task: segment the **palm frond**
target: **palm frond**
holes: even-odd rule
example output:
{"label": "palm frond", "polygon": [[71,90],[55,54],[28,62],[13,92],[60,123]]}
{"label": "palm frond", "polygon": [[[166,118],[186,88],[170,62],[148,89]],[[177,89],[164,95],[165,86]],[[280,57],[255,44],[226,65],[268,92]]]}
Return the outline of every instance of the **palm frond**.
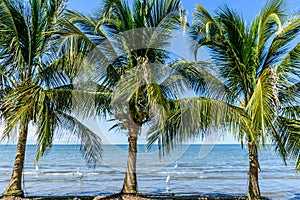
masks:
{"label": "palm frond", "polygon": [[45,154],[52,146],[55,128],[55,123],[56,123],[55,119],[55,115],[53,110],[54,109],[50,107],[50,102],[45,93],[39,98],[41,98],[39,103],[40,107],[38,114],[37,113],[38,120],[36,133],[37,137],[36,147],[37,149],[37,153],[36,157],[35,162],[38,162],[41,156]]}
{"label": "palm frond", "polygon": [[262,64],[266,67],[271,66],[278,64],[278,61],[282,61],[282,60],[289,50],[291,45],[292,45],[299,33],[300,23],[300,19],[299,15],[294,16],[294,14],[292,17],[288,18],[284,24],[282,24],[282,26],[278,28],[278,30],[275,34],[275,36],[270,45],[269,50],[266,56],[265,63]]}
{"label": "palm frond", "polygon": [[296,160],[296,171],[299,171],[300,169],[300,134],[299,136],[300,130],[300,121],[298,120],[293,119],[284,117],[280,117],[279,121],[280,123],[280,133],[281,131],[283,138],[284,136],[285,146],[287,151],[292,159]]}
{"label": "palm frond", "polygon": [[38,112],[39,105],[37,104],[42,93],[42,88],[38,86],[28,86],[25,85],[21,86],[16,89],[11,90],[3,100],[3,102],[1,106],[2,111],[3,110],[2,114],[5,120],[6,124],[2,137],[2,139],[7,138],[9,139],[9,136],[11,132],[16,126],[21,119],[21,118],[26,116],[29,119],[33,119],[33,116]]}
{"label": "palm frond", "polygon": [[112,0],[106,0],[102,2],[103,17],[110,20],[111,21],[113,21],[113,25],[121,32],[122,32],[133,29],[134,27],[133,15],[131,11],[129,6],[128,1],[122,0],[116,0],[118,1]]}
{"label": "palm frond", "polygon": [[253,23],[256,27],[253,28],[257,30],[257,44],[256,48],[257,56],[258,54],[263,64],[263,62],[267,53],[265,51],[268,44],[269,39],[273,36],[275,32],[281,29],[283,21],[282,20],[285,16],[285,8],[284,1],[280,0],[269,0],[262,9],[257,17],[257,23]]}
{"label": "palm frond", "polygon": [[[160,146],[165,148],[160,148],[168,151],[177,144],[181,144],[189,141],[193,138],[199,137],[200,134],[205,134],[207,130],[213,127],[225,130],[230,128],[237,133],[242,132],[249,134],[251,123],[246,112],[242,109],[214,99],[204,98],[199,98],[190,98],[177,100],[172,103],[171,112],[164,122],[160,122],[154,121],[148,133],[147,145],[149,149],[157,140]],[[236,137],[242,137],[241,134],[237,134]]]}
{"label": "palm frond", "polygon": [[83,153],[84,158],[86,159],[87,163],[90,167],[95,167],[98,162],[100,162],[101,158],[102,151],[101,142],[101,138],[82,123],[77,119],[69,114],[57,111],[55,111],[56,115],[57,126],[56,127],[58,133],[64,130],[68,131],[64,134],[68,133],[72,133],[70,134],[76,136],[80,139],[81,145],[80,149]]}
{"label": "palm frond", "polygon": [[296,83],[299,80],[297,80],[300,76],[300,43],[298,43],[295,47],[291,49],[281,61],[278,65],[277,70],[278,77],[281,84],[286,86],[290,86]]}
{"label": "palm frond", "polygon": [[[28,57],[26,53],[28,49],[28,32],[23,30],[28,30],[28,26],[25,21],[23,17],[23,13],[20,11],[24,10],[22,2],[16,1],[18,2],[3,0],[0,5],[1,19],[1,35],[0,44],[3,48],[2,49],[3,58],[2,63],[9,68],[14,71],[20,70],[24,70],[24,63],[28,61]],[[24,74],[19,75],[23,76]],[[12,66],[18,66],[17,67]]]}
{"label": "palm frond", "polygon": [[216,67],[213,63],[207,62],[193,62],[186,60],[181,59],[173,63],[172,66],[183,78],[183,82],[199,96],[214,98],[226,102],[230,102],[232,103],[237,100],[237,99],[228,87],[222,82],[221,77]]}
{"label": "palm frond", "polygon": [[296,105],[298,106],[290,106],[282,107],[280,110],[280,115],[281,117],[285,117],[291,119],[300,119],[300,105]]}
{"label": "palm frond", "polygon": [[205,44],[208,44],[211,40],[213,38],[219,33],[221,32],[217,22],[215,20],[208,12],[203,6],[198,4],[196,7],[195,11],[193,14],[194,18],[193,23],[190,29],[189,30],[189,35],[191,39],[190,43],[193,49],[194,53],[195,60],[197,60],[197,53],[199,48]]}
{"label": "palm frond", "polygon": [[100,85],[96,84],[92,82],[80,82],[82,83],[74,84],[64,85],[60,87],[52,88],[46,91],[47,97],[52,101],[58,111],[59,110],[68,112],[72,111],[75,114],[83,118],[90,118],[97,115],[104,116],[110,112],[110,98],[112,91]]}
{"label": "palm frond", "polygon": [[246,109],[249,112],[252,119],[255,133],[256,134],[260,135],[261,141],[264,146],[265,143],[265,138],[267,138],[268,129],[271,127],[273,123],[276,118],[277,108],[279,101],[277,95],[277,88],[276,84],[277,78],[275,73],[273,69],[268,67],[260,77],[257,82],[257,84],[253,94],[250,100]]}

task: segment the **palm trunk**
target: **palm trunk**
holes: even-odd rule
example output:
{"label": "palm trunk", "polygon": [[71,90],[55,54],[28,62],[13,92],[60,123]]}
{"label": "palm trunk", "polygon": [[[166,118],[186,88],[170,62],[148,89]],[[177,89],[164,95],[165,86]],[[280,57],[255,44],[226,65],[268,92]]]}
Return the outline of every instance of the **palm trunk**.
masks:
{"label": "palm trunk", "polygon": [[136,195],[137,193],[137,179],[136,170],[137,150],[137,138],[140,127],[136,125],[133,125],[133,126],[129,128],[129,146],[128,153],[127,168],[125,177],[122,190],[121,193],[125,194],[129,194]]}
{"label": "palm trunk", "polygon": [[23,197],[24,193],[22,189],[22,174],[24,165],[26,146],[28,130],[28,124],[26,121],[25,123],[21,123],[21,129],[18,140],[17,149],[14,165],[10,182],[7,188],[3,194],[4,197],[10,196],[19,197]]}
{"label": "palm trunk", "polygon": [[252,200],[262,199],[261,198],[260,189],[259,187],[258,174],[260,166],[259,165],[257,148],[256,144],[253,143],[253,141],[249,141],[248,143],[249,159],[249,179],[248,194],[248,198]]}

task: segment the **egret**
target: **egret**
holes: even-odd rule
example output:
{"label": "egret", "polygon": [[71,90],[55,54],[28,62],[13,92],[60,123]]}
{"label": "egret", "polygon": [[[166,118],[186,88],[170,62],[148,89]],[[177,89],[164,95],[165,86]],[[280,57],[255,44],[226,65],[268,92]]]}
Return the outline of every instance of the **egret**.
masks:
{"label": "egret", "polygon": [[166,178],[166,192],[169,192],[170,188],[170,183],[171,175],[170,172]]}
{"label": "egret", "polygon": [[77,168],[77,172],[76,172],[80,179],[82,179],[84,175],[81,171],[80,173],[80,168]]}

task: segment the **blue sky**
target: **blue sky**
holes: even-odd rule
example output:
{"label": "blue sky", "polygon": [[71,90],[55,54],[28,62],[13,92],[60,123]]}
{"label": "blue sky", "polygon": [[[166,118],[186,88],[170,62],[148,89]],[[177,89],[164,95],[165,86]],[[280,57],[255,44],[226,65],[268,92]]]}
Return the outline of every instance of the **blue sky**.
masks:
{"label": "blue sky", "polygon": [[[194,11],[196,4],[200,4],[204,6],[206,9],[210,11],[210,12],[215,10],[216,8],[224,3],[228,4],[231,7],[236,9],[241,12],[248,22],[249,21],[259,12],[259,11],[262,6],[267,1],[261,0],[204,0],[182,0],[182,4],[184,8],[188,11],[189,19],[191,19],[191,16]],[[69,8],[71,8],[84,13],[88,13],[99,6],[101,1],[102,0],[69,0]],[[300,4],[299,0],[286,0],[288,11],[294,11],[299,10]]]}

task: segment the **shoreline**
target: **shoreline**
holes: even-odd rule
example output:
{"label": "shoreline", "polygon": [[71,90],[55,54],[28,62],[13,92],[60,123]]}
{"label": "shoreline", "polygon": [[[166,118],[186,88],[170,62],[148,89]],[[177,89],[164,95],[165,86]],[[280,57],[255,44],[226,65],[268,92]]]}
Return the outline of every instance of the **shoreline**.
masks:
{"label": "shoreline", "polygon": [[[168,195],[164,194],[139,194],[136,196],[129,195],[125,194],[113,194],[109,196],[71,196],[73,195],[67,196],[30,196],[22,198],[12,197],[8,197],[4,198],[0,197],[0,199],[5,200],[247,200],[247,196],[238,195],[216,194],[217,195],[211,194],[204,195],[198,194],[200,195],[190,194],[180,195],[172,194]],[[269,199],[267,198],[261,198],[267,200]]]}

